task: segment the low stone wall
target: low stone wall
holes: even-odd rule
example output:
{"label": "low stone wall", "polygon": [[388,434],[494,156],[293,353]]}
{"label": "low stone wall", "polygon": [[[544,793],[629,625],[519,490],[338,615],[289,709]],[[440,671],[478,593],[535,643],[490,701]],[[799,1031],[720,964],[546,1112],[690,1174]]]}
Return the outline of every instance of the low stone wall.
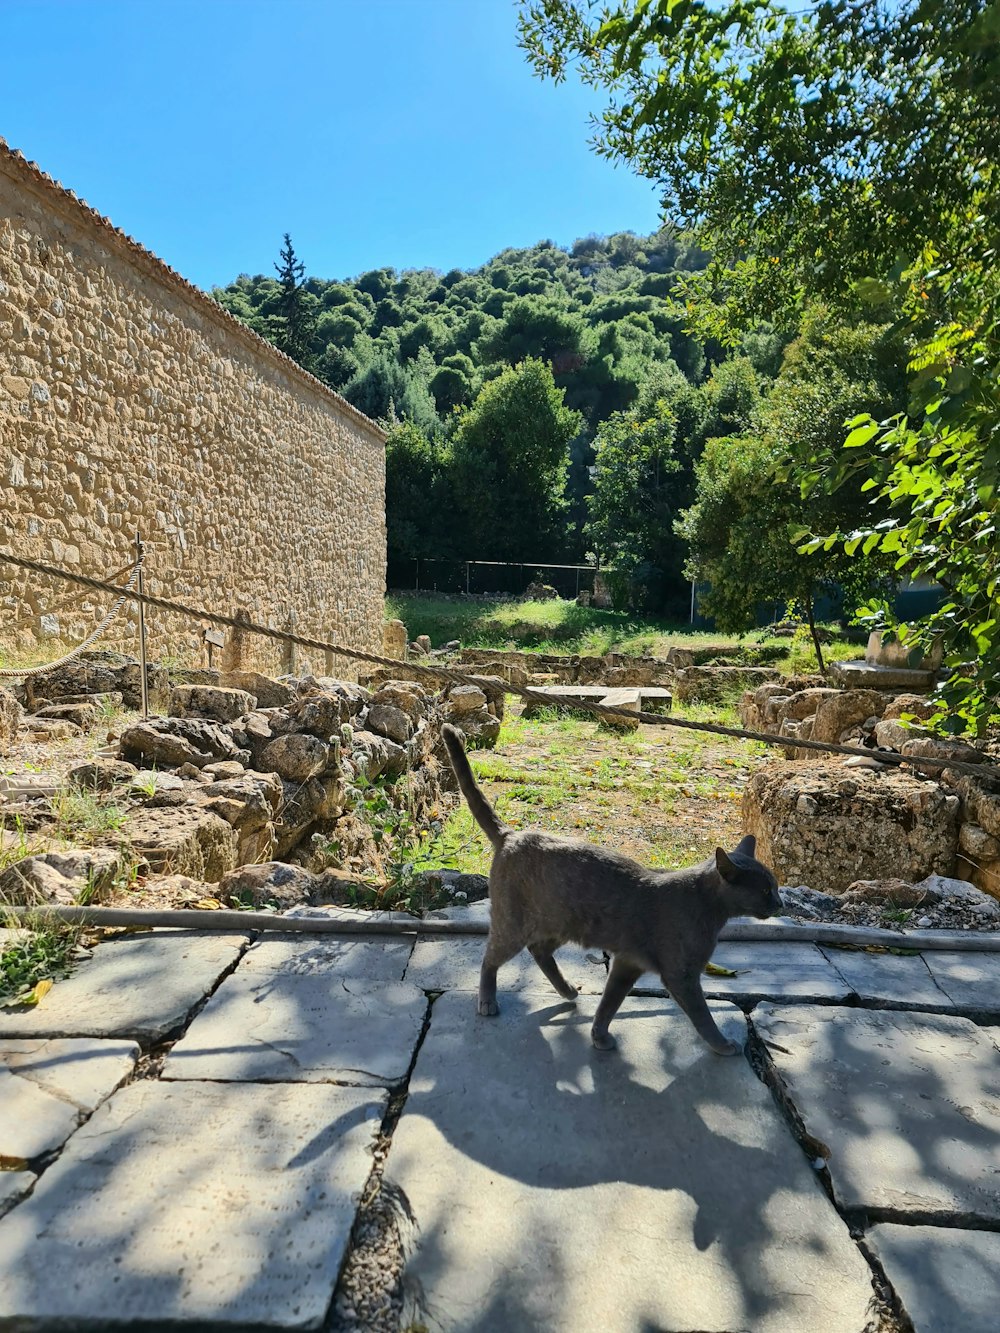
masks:
{"label": "low stone wall", "polygon": [[[198,895],[198,884],[222,882],[230,894],[237,869],[281,860],[320,877],[309,892],[343,902],[343,877],[383,876],[388,857],[411,845],[418,829],[437,827],[453,797],[454,777],[443,747],[441,724],[447,719],[465,733],[469,743],[482,743],[482,729],[500,730],[483,692],[474,687],[451,687],[440,697],[407,680],[389,680],[372,692],[354,683],[325,678],[276,681],[259,675],[186,672],[187,680],[169,690],[167,715],[131,720],[111,751],[73,765],[53,782],[98,793],[123,812],[122,823],[97,838],[97,846],[27,857],[0,875],[0,891],[14,898],[73,902],[84,888],[99,900],[120,891],[129,873],[182,879],[167,890]],[[54,738],[68,740],[101,724],[97,695],[47,704],[34,700],[35,714],[21,714],[11,694],[0,690],[0,717],[12,713],[23,734],[55,726]],[[55,813],[28,774],[12,803],[0,792],[5,818],[18,821],[29,847],[60,840]],[[306,881],[286,875],[287,866],[267,876],[261,870],[237,876],[240,892],[251,887],[258,902],[275,896],[287,906]],[[121,691],[99,697],[121,701]],[[95,685],[115,683],[98,674]]]}
{"label": "low stone wall", "polygon": [[856,881],[895,877],[916,882],[931,874],[954,875],[961,817],[958,796],[938,785],[894,770],[848,770],[838,763],[812,764],[779,762],[760,769],[750,777],[743,799],[744,829],[757,837],[757,856],[772,868],[781,883],[841,894]]}
{"label": "low stone wall", "polygon": [[[794,744],[800,738],[854,745],[867,744],[898,752],[919,772],[922,756],[984,765],[981,779],[946,769],[925,767],[925,778],[938,783],[960,802],[956,872],[996,899],[1000,899],[1000,782],[990,780],[991,756],[980,748],[930,735],[920,724],[934,714],[933,704],[924,696],[864,689],[842,690],[815,683],[819,678],[799,678],[764,684],[744,694],[740,704],[741,723],[747,728],[789,738],[783,754],[789,759],[817,762],[816,752]],[[858,770],[852,771],[850,781],[858,777]]]}

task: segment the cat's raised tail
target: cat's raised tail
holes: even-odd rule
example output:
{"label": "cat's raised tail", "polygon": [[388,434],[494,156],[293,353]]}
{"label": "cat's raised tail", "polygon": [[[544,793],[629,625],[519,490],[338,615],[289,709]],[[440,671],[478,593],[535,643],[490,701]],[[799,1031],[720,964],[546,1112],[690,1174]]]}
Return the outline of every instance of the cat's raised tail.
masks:
{"label": "cat's raised tail", "polygon": [[442,728],[442,735],[460,788],[476,821],[486,834],[493,846],[498,849],[511,829],[499,820],[495,812],[477,783],[466,755],[462,733],[452,725],[446,723]]}

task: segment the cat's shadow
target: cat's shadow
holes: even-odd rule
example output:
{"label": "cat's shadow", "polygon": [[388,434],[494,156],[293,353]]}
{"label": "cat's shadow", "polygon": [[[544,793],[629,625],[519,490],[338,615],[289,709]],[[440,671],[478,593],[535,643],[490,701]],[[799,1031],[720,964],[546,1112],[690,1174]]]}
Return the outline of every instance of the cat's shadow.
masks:
{"label": "cat's shadow", "polygon": [[[499,1019],[477,1019],[474,1013],[461,1015],[471,1028],[468,1038],[489,1051],[490,1078],[473,1081],[462,1068],[447,1068],[447,1034],[439,1032],[444,1013],[432,1018],[432,1035],[441,1037],[440,1056],[433,1039],[421,1054],[404,1114],[426,1115],[448,1138],[457,1119],[461,1126],[456,1147],[488,1168],[533,1187],[574,1190],[613,1182],[687,1194],[697,1207],[694,1242],[701,1251],[728,1232],[747,1238],[746,1181],[780,1181],[779,1154],[800,1152],[743,1057],[718,1057],[704,1046],[669,1000],[647,1001],[641,1011],[626,1004],[614,1023],[619,1049],[610,1053],[595,1050],[589,1038],[591,1015],[563,1002],[532,1010],[519,995],[507,993]],[[642,1059],[635,1060],[631,1029],[642,1024]],[[460,1088],[469,1113],[454,1117],[454,1097]],[[667,1017],[674,1032],[664,1032]]]}
{"label": "cat's shadow", "polygon": [[[816,1213],[828,1207],[770,1097],[743,1057],[717,1057],[703,1045],[668,999],[625,1005],[615,1022],[619,1051],[595,1051],[588,1037],[593,1005],[552,1004],[541,1008],[519,995],[506,993],[498,1019],[476,1019],[473,997],[454,993],[435,1006],[429,1037],[418,1058],[403,1117],[424,1116],[456,1150],[494,1175],[509,1177],[534,1190],[574,1191],[602,1185],[639,1187],[631,1196],[619,1195],[608,1227],[619,1228],[623,1208],[641,1234],[662,1233],[665,1258],[680,1262],[687,1244],[700,1253],[714,1248],[737,1282],[746,1314],[759,1317],[774,1305],[775,1295],[762,1260],[769,1247],[789,1241],[801,1252],[803,1269],[823,1258],[822,1225],[789,1238],[780,1225],[777,1194],[790,1188],[789,1160],[805,1190],[816,1190]],[[390,1153],[386,1174],[405,1186],[407,1165]],[[424,1234],[420,1244],[433,1269],[435,1240]],[[722,1023],[733,1037],[743,1022],[735,1012]],[[471,1044],[480,1052],[474,1062],[464,1066],[461,1052]],[[604,1191],[589,1206],[608,1206]],[[659,1193],[683,1196],[674,1200],[656,1199]],[[407,1155],[405,1134],[399,1145]]]}

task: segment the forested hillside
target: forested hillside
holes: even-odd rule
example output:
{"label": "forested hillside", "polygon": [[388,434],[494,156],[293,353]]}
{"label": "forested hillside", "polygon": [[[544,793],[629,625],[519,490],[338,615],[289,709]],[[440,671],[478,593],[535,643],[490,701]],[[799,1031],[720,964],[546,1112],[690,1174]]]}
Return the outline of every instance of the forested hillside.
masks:
{"label": "forested hillside", "polygon": [[[692,382],[701,378],[705,363],[704,351],[684,332],[685,308],[671,297],[680,274],[703,268],[708,258],[691,239],[666,228],[650,237],[628,233],[577,240],[568,251],[547,240],[529,249],[505,250],[475,271],[374,270],[349,280],[302,279],[298,315],[307,332],[293,351],[308,368],[371,417],[383,420],[392,409],[431,436],[444,431],[456,411],[471,404],[485,381],[529,356],[551,364],[557,387],[565,390],[565,406],[583,413],[589,428],[632,401],[652,364],[674,362]],[[283,345],[287,315],[284,286],[278,276],[242,276],[214,297],[257,331]]]}
{"label": "forested hillside", "polygon": [[[787,534],[790,523],[809,522],[799,488],[776,483],[773,468],[798,446],[838,449],[845,415],[897,407],[902,351],[877,326],[861,321],[852,333],[816,311],[781,335],[757,320],[727,346],[699,342],[688,330],[685,283],[705,269],[710,257],[687,235],[667,227],[647,238],[628,233],[577,240],[568,250],[546,241],[529,249],[506,250],[473,272],[379,269],[342,282],[307,277],[287,238],[275,276],[241,277],[214,296],[227,308],[292,355],[370,416],[387,424],[387,514],[390,586],[407,586],[415,559],[572,562],[595,556],[618,571],[619,598],[649,609],[683,612],[689,597],[686,580],[695,573],[717,583],[717,611],[732,629],[753,621],[758,600],[800,596],[810,600],[838,576],[828,555],[797,564]],[[760,548],[763,558],[735,574],[726,567],[725,551],[737,543]]]}

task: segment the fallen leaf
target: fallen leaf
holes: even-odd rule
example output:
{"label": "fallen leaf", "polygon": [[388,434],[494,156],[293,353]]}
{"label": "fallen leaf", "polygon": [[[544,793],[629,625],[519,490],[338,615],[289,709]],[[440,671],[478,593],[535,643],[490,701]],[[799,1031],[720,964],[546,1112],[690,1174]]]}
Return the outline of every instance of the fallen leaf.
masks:
{"label": "fallen leaf", "polygon": [[20,998],[19,1003],[25,1006],[35,1006],[47,995],[54,985],[52,978],[46,978],[41,980],[26,994]]}
{"label": "fallen leaf", "polygon": [[26,1159],[18,1157],[0,1154],[0,1172],[7,1171],[13,1172],[20,1171],[28,1170],[28,1163]]}
{"label": "fallen leaf", "polygon": [[196,900],[192,905],[193,908],[201,910],[221,910],[224,906],[219,900],[213,897],[207,897]]}
{"label": "fallen leaf", "polygon": [[705,965],[704,971],[706,975],[714,976],[734,978],[738,976],[739,972],[711,962]]}

